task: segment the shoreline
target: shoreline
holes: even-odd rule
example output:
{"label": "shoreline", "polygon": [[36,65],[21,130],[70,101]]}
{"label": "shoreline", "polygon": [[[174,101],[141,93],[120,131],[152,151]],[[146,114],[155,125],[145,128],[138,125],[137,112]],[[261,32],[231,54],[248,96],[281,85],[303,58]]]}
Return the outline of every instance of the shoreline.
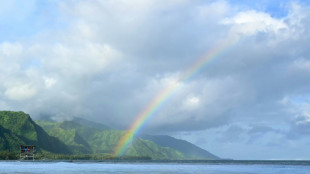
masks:
{"label": "shoreline", "polygon": [[150,164],[154,163],[159,164],[194,164],[215,165],[297,165],[310,166],[310,160],[0,160],[0,162],[8,162],[37,163],[57,163],[61,162],[70,163],[106,163],[115,164],[120,163],[120,164],[124,163],[127,164],[134,163],[132,164],[139,163]]}

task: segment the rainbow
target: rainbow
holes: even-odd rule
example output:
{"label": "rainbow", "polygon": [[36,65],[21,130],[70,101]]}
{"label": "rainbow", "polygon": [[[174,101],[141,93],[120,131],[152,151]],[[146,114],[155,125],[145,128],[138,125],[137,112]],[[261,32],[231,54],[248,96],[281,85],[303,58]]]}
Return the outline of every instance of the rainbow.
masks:
{"label": "rainbow", "polygon": [[114,156],[121,156],[125,151],[128,147],[137,133],[142,127],[145,122],[150,119],[153,114],[165,103],[179,86],[195,74],[210,61],[217,57],[220,53],[224,52],[229,48],[234,45],[236,41],[231,42],[227,41],[226,42],[222,42],[214,47],[205,54],[200,58],[196,60],[193,64],[186,69],[177,80],[176,82],[172,83],[165,88],[157,94],[139,115],[138,115],[133,123],[120,139],[114,151]]}

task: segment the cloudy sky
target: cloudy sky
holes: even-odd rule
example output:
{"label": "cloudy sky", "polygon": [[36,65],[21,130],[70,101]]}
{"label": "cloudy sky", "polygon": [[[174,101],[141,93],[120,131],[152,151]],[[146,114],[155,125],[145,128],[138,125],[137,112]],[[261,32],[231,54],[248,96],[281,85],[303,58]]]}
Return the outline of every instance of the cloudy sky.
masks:
{"label": "cloudy sky", "polygon": [[55,120],[67,120],[73,117],[81,117],[106,124],[117,129],[125,129],[134,121],[136,117],[157,94],[179,78],[182,73],[196,61],[222,42],[230,44],[220,49],[217,55],[177,88],[164,104],[143,127],[141,133],[167,134],[187,140],[223,158],[246,159],[310,159],[310,17],[310,1],[306,0],[295,1],[265,0],[258,1],[236,0],[105,0],[73,1],[48,0],[44,1],[34,0],[10,1],[0,0],[0,110],[21,110],[27,112],[35,119],[42,117],[49,117]]}

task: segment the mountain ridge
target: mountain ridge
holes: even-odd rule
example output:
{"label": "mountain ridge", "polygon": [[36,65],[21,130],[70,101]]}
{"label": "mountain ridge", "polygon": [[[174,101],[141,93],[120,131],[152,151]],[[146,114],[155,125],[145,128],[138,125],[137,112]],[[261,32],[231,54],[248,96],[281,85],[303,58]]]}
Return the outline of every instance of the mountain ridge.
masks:
{"label": "mountain ridge", "polygon": [[45,131],[32,120],[29,115],[21,111],[17,112],[9,111],[0,111],[0,126],[1,130],[0,139],[0,143],[3,148],[2,150],[15,151],[15,152],[19,150],[19,145],[24,144],[34,144],[38,146],[38,151],[46,151],[54,153],[70,154],[70,152],[66,145],[60,141],[56,138],[48,135]]}
{"label": "mountain ridge", "polygon": [[165,147],[172,147],[177,150],[183,153],[187,158],[192,159],[214,159],[218,160],[221,159],[217,156],[185,140],[177,139],[173,137],[166,135],[141,135],[140,137],[145,139],[150,140],[159,145]]}
{"label": "mountain ridge", "polygon": [[[82,144],[79,144],[81,148],[88,149],[91,154],[112,154],[116,145],[125,132],[124,131],[109,129],[94,128],[79,124],[74,121],[55,122],[45,121],[37,121],[37,123],[43,127],[50,135],[58,138],[63,141],[67,145],[76,151],[78,150],[75,145],[79,143],[76,141],[65,141],[65,136],[69,140],[76,140],[76,137],[79,136],[80,140],[89,144],[89,148]],[[184,158],[183,154],[172,148],[159,146],[153,142],[139,138],[135,138],[127,150],[123,155],[136,157],[141,156],[148,156],[154,159],[182,159]],[[72,134],[67,133],[72,131],[76,134],[70,133]],[[54,126],[50,125],[54,124]]]}
{"label": "mountain ridge", "polygon": [[[76,118],[71,121],[60,122],[39,120],[33,121],[29,115],[21,111],[17,112],[11,111],[0,111],[0,151],[6,151],[18,153],[20,144],[32,144],[37,146],[38,153],[49,154],[56,159],[67,157],[59,154],[80,155],[84,159],[88,159],[92,156],[97,156],[96,159],[103,157],[108,158],[113,156],[114,149],[122,136],[125,134],[125,131],[113,129],[103,124],[94,122],[80,118]],[[129,145],[122,157],[129,157],[133,159],[137,159],[172,160],[199,159],[217,159],[219,158],[212,154],[209,156],[200,155],[208,152],[184,140],[179,140],[169,136],[153,138],[152,137],[135,137]],[[191,149],[197,149],[200,154],[196,153],[189,153],[189,150],[186,151],[185,147]],[[163,143],[164,140],[169,140],[170,144]]]}

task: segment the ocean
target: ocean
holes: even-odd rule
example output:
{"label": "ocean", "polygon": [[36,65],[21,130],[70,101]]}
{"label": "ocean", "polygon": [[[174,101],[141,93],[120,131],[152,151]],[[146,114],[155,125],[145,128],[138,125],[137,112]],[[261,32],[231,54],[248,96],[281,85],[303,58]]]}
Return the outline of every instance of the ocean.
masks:
{"label": "ocean", "polygon": [[67,161],[51,161],[47,162],[39,161],[0,161],[0,173],[3,174],[56,174],[77,174],[81,173],[98,174],[310,174],[310,161],[190,161],[182,162],[178,161],[172,162],[157,161],[147,162],[116,162],[94,161],[75,161],[71,162]]}

